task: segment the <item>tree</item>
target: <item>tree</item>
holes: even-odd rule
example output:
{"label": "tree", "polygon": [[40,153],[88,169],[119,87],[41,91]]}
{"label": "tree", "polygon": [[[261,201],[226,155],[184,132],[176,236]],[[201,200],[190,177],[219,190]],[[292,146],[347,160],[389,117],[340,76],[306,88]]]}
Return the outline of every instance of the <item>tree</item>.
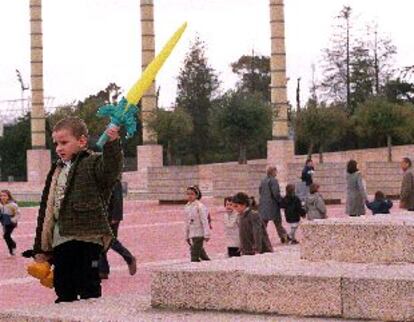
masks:
{"label": "tree", "polygon": [[192,118],[194,134],[188,141],[189,149],[194,156],[196,163],[201,163],[205,158],[205,154],[209,146],[209,112],[211,108],[211,103],[214,95],[219,86],[218,79],[214,71],[208,64],[205,52],[205,44],[197,37],[191,46],[190,50],[187,54],[184,61],[184,65],[181,69],[178,78],[178,91],[176,101],[177,107],[184,109]]}
{"label": "tree", "polygon": [[321,84],[321,88],[330,99],[337,102],[346,102],[347,109],[351,110],[351,96],[350,63],[350,49],[351,43],[350,34],[352,25],[351,18],[352,9],[348,6],[344,6],[337,18],[340,22],[336,30],[331,39],[332,46],[323,50],[324,70],[323,74],[324,78]]}
{"label": "tree", "polygon": [[20,180],[26,180],[26,174],[27,170],[26,165],[26,151],[31,149],[30,117],[30,113],[18,119],[16,123],[5,126],[4,131],[4,136],[0,140],[0,146],[1,156],[0,161],[2,180],[6,180],[10,176],[11,176]]}
{"label": "tree", "polygon": [[260,94],[251,94],[240,91],[234,92],[229,90],[221,99],[219,104],[214,113],[215,120],[215,124],[218,129],[231,145],[238,147],[239,153],[238,161],[241,165],[247,163],[247,150],[250,145],[255,145],[262,140],[266,141],[271,135],[271,130],[272,110],[269,104],[264,101]]}
{"label": "tree", "polygon": [[182,109],[177,108],[172,111],[169,111],[162,109],[157,110],[149,119],[148,124],[149,128],[153,130],[157,134],[159,142],[163,143],[166,149],[167,163],[169,165],[175,164],[175,159],[176,151],[175,147],[178,142],[191,135],[193,128],[192,120],[190,115]]}
{"label": "tree", "polygon": [[243,55],[237,61],[232,63],[231,65],[233,73],[237,74],[240,79],[237,85],[238,90],[252,94],[257,92],[261,94],[264,100],[270,101],[270,83],[271,79],[270,66],[270,57],[266,56]]}
{"label": "tree", "polygon": [[337,140],[343,135],[348,121],[346,113],[340,107],[327,107],[323,105],[319,106],[311,106],[302,110],[297,116],[295,124],[296,124],[296,136],[298,141],[305,142],[309,146],[308,155],[312,154],[314,147],[318,147],[320,163],[323,163],[323,154],[328,144]]}
{"label": "tree", "polygon": [[356,106],[372,96],[383,94],[384,86],[388,81],[393,73],[392,63],[393,57],[396,52],[396,48],[388,38],[379,35],[377,26],[367,26],[368,33],[362,36],[354,33],[353,22],[351,18],[352,8],[345,6],[337,18],[341,20],[333,35],[330,47],[323,50],[323,79],[320,87],[324,93],[324,97],[328,102],[341,103],[345,105],[349,116],[354,113]]}
{"label": "tree", "polygon": [[403,105],[392,103],[383,98],[376,98],[367,101],[359,106],[355,114],[356,129],[359,135],[374,136],[381,140],[386,140],[388,151],[388,162],[392,162],[392,139],[399,138],[407,140],[412,139],[413,135],[412,124],[413,126],[414,114],[413,109]]}

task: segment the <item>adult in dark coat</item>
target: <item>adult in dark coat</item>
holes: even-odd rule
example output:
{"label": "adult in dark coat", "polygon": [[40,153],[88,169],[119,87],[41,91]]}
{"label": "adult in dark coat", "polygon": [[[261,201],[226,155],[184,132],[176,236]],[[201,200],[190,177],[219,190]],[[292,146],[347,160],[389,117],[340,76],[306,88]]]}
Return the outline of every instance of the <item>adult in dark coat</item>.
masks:
{"label": "adult in dark coat", "polygon": [[414,176],[412,168],[412,161],[408,158],[403,158],[401,162],[400,166],[404,173],[402,182],[401,186],[400,199],[400,208],[405,209],[409,211],[414,211]]}
{"label": "adult in dark coat", "polygon": [[[108,207],[108,213],[110,225],[113,232],[115,238],[110,248],[122,256],[126,263],[127,263],[130,275],[134,275],[136,272],[136,259],[127,248],[123,246],[121,242],[118,239],[118,232],[120,223],[123,219],[123,193],[122,184],[119,179],[114,186]],[[101,279],[107,279],[110,272],[110,269],[106,252],[101,257],[99,264],[99,268],[100,274]]]}
{"label": "adult in dark coat", "polygon": [[277,172],[277,168],[273,166],[269,166],[267,170],[267,175],[261,182],[259,189],[259,213],[266,227],[269,221],[273,221],[275,225],[278,235],[282,243],[286,243],[288,241],[288,237],[287,233],[282,224],[282,220],[281,216],[280,205],[282,198],[280,193],[280,189],[279,184],[276,178]]}
{"label": "adult in dark coat", "polygon": [[265,227],[258,213],[251,208],[250,199],[245,193],[239,192],[232,199],[234,209],[239,215],[239,226],[240,248],[241,255],[253,255],[268,252],[272,252],[273,250],[272,246]]}

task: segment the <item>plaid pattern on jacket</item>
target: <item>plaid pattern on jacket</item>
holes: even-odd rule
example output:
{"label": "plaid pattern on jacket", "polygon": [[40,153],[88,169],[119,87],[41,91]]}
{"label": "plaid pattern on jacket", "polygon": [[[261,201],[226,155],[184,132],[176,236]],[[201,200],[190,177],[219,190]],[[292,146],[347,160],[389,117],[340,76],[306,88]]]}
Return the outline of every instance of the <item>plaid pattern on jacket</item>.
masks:
{"label": "plaid pattern on jacket", "polygon": [[[103,236],[113,237],[108,221],[107,206],[113,186],[121,174],[123,162],[123,156],[119,140],[106,143],[102,154],[98,154],[88,150],[80,152],[74,159],[69,173],[65,190],[65,195],[62,201],[59,213],[59,231],[62,236],[84,237]],[[41,252],[41,240],[43,225],[52,177],[57,167],[63,166],[58,162],[52,165],[52,167],[47,177],[41,200],[37,224],[35,240],[33,248],[35,252]]]}

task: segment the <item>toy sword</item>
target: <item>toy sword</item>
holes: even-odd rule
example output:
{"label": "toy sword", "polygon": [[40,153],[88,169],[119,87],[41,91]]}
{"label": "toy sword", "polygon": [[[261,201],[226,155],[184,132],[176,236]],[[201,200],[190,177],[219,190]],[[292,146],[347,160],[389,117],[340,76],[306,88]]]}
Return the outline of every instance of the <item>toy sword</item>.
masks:
{"label": "toy sword", "polygon": [[[107,116],[110,117],[110,123],[107,128],[114,127],[125,126],[127,134],[126,138],[132,137],[136,131],[137,122],[135,117],[138,111],[137,105],[139,101],[151,85],[157,74],[181,37],[187,27],[187,23],[184,23],[173,35],[165,45],[161,51],[151,62],[144,71],[140,79],[134,84],[125,97],[122,98],[119,103],[109,104],[100,107],[97,112],[98,116],[103,117]],[[98,148],[102,150],[104,145],[109,139],[108,135],[104,132],[100,137],[96,144]]]}

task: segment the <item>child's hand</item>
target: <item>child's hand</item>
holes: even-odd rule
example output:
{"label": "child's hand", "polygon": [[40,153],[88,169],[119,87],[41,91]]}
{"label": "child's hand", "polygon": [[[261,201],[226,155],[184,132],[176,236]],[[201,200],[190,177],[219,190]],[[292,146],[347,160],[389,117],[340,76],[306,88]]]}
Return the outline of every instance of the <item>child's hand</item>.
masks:
{"label": "child's hand", "polygon": [[120,128],[121,127],[113,127],[111,126],[104,132],[108,135],[109,139],[108,141],[111,142],[120,138],[119,132]]}
{"label": "child's hand", "polygon": [[35,262],[38,262],[39,263],[48,261],[49,257],[49,256],[39,253],[41,254],[36,254],[34,257]]}

